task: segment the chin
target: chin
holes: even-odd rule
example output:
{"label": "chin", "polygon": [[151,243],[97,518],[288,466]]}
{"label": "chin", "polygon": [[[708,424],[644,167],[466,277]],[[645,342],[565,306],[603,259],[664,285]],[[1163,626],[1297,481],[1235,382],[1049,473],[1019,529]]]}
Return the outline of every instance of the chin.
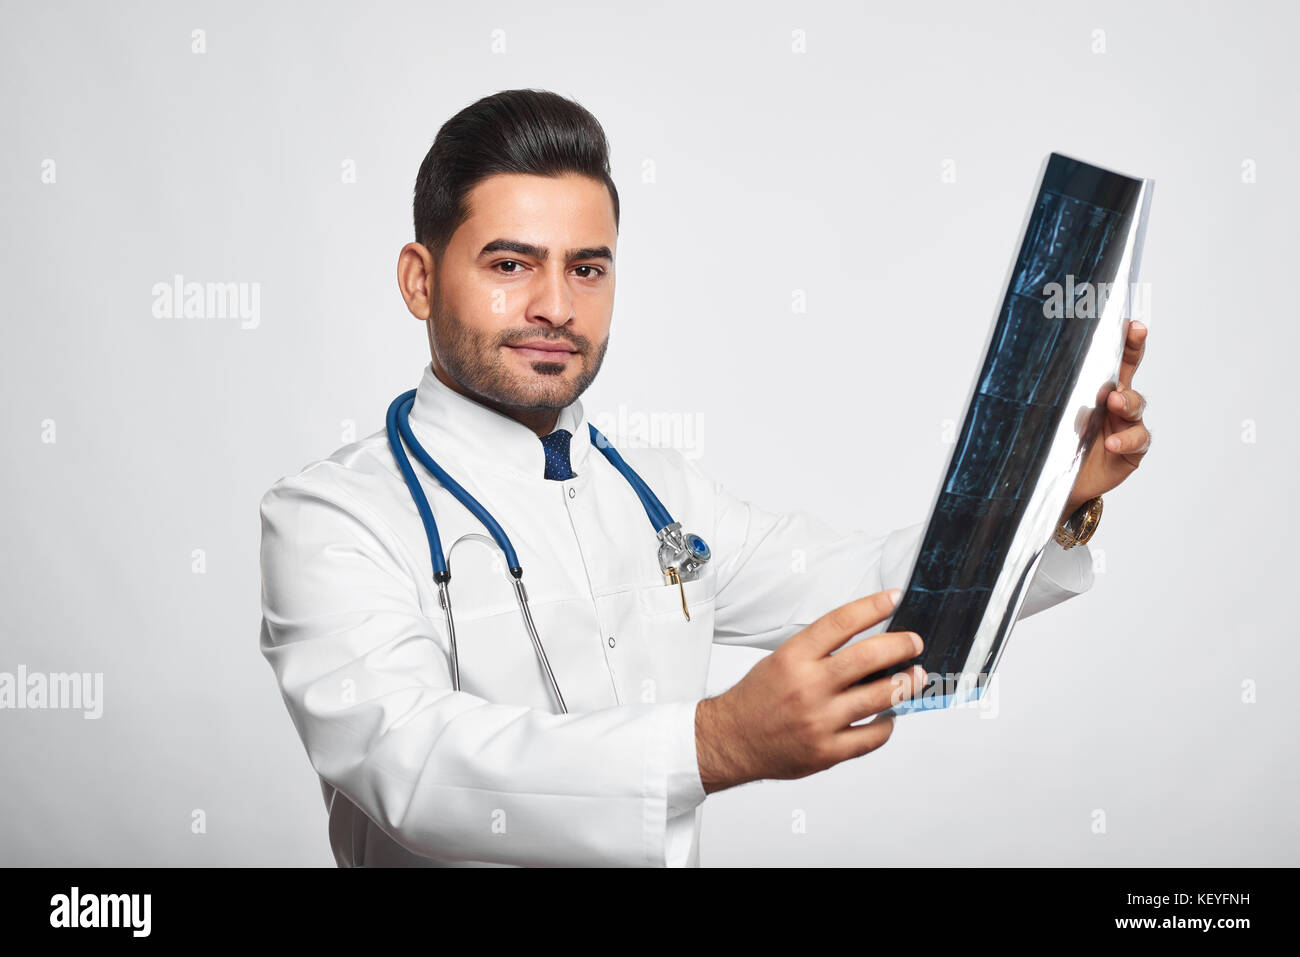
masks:
{"label": "chin", "polygon": [[555,375],[539,373],[531,376],[514,377],[510,387],[513,401],[523,407],[543,405],[550,407],[560,407],[572,403],[575,379],[566,375]]}

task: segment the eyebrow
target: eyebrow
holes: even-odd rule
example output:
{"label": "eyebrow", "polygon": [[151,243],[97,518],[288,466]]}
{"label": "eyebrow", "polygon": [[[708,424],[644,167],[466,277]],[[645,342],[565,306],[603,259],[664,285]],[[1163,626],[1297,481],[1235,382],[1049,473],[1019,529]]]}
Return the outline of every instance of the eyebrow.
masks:
{"label": "eyebrow", "polygon": [[[480,252],[477,259],[481,259],[488,254],[496,252],[510,252],[544,261],[549,258],[550,248],[516,240],[500,238],[487,243]],[[571,263],[578,260],[595,259],[603,259],[613,263],[613,256],[608,246],[596,246],[568,250],[565,254],[565,263]]]}

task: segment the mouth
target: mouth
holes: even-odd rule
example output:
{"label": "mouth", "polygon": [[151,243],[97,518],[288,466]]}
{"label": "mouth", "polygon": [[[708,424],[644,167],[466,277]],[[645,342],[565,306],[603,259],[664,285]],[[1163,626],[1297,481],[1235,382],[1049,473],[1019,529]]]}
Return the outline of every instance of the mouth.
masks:
{"label": "mouth", "polygon": [[568,358],[577,354],[573,347],[566,343],[560,342],[538,340],[518,345],[508,345],[507,348],[528,359],[561,362],[566,362]]}

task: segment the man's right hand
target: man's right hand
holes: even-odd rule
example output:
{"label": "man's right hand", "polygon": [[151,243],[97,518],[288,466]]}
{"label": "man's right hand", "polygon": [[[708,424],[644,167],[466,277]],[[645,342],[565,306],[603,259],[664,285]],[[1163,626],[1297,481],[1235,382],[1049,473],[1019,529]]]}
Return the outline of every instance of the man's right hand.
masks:
{"label": "man's right hand", "polygon": [[857,686],[859,680],[882,669],[908,661],[921,652],[921,637],[909,632],[887,632],[859,641],[832,655],[852,637],[888,618],[896,606],[898,590],[874,593],[830,611],[756,664],[738,684],[719,696],[700,701],[696,713],[696,741],[701,780],[706,794],[760,779],[792,779],[804,777],[879,748],[891,736],[894,718],[888,715],[856,728],[849,726],[912,696],[925,685],[925,673],[919,664],[906,672]]}

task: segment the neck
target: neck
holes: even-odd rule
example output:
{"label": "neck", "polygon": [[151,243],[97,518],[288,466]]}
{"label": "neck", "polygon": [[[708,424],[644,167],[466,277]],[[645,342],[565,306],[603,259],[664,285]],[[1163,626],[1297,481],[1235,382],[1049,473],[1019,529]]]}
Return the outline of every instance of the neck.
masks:
{"label": "neck", "polygon": [[435,361],[433,370],[436,377],[447,386],[458,393],[478,403],[494,410],[526,426],[540,437],[550,434],[555,428],[561,410],[545,408],[523,408],[504,405],[481,396],[468,390],[450,376]]}

